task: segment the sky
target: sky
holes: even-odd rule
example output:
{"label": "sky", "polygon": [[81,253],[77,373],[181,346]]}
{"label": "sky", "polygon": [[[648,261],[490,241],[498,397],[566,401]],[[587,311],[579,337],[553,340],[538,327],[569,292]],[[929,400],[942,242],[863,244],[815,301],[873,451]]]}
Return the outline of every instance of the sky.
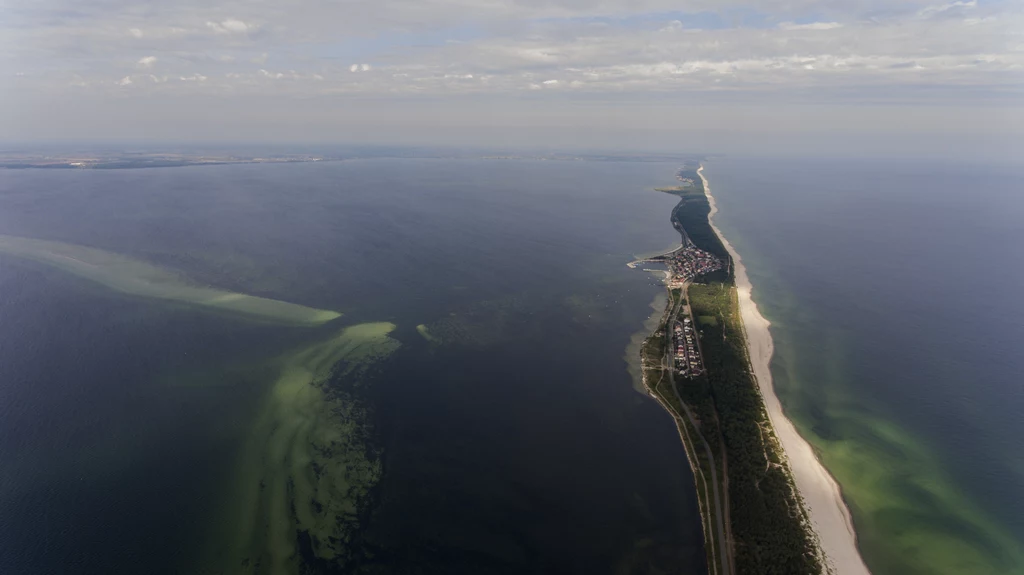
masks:
{"label": "sky", "polygon": [[1001,0],[673,0],[181,0],[0,0],[0,140],[7,142],[67,141],[330,142],[474,144],[736,152],[766,150],[902,153],[924,155],[970,152],[1018,156],[1024,133],[1024,2]]}

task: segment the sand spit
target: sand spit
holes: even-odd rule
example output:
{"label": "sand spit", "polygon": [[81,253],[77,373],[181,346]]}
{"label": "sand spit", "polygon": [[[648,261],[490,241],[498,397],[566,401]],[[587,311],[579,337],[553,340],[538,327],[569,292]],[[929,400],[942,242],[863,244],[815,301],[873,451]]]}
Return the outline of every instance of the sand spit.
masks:
{"label": "sand spit", "polygon": [[739,255],[714,223],[717,208],[701,166],[698,170],[710,204],[709,222],[733,259],[740,311],[746,335],[752,367],[770,419],[787,458],[799,493],[805,504],[821,548],[825,555],[827,564],[836,575],[869,575],[869,571],[863,561],[856,546],[856,535],[848,509],[842,497],[840,487],[816,457],[811,447],[798,433],[791,421],[784,415],[780,402],[774,392],[770,365],[773,349],[768,320],[762,316],[751,296],[752,286]]}

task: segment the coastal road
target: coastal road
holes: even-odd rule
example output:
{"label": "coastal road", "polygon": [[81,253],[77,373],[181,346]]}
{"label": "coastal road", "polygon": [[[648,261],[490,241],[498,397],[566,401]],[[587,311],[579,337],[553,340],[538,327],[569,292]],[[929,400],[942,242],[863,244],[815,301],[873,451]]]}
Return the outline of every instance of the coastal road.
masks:
{"label": "coastal road", "polygon": [[[674,394],[682,408],[686,416],[704,447],[708,461],[712,463],[710,467],[712,479],[712,489],[718,547],[723,575],[736,575],[729,551],[730,546],[726,537],[724,510],[719,492],[719,484],[715,462],[711,448],[700,431],[697,422],[688,406],[682,399],[676,387],[671,359],[665,367],[663,359],[663,366],[669,373],[669,383]],[[669,321],[666,325],[666,334],[671,333],[671,327],[677,319],[681,304],[677,302],[670,315]],[[673,346],[669,346],[668,356],[672,355]],[[684,285],[683,294],[687,293]],[[691,317],[691,322],[695,321]]]}

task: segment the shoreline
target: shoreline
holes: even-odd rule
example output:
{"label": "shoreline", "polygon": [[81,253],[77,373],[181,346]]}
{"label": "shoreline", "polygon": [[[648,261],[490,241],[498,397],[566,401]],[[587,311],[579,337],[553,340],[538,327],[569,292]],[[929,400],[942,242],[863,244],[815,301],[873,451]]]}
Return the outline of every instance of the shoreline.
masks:
{"label": "shoreline", "polygon": [[643,395],[650,396],[650,391],[643,382],[643,367],[641,357],[643,344],[647,337],[657,329],[668,303],[668,295],[663,291],[659,291],[649,305],[651,312],[647,319],[645,319],[640,330],[631,335],[630,342],[626,347],[624,358],[627,364],[627,370],[630,376],[634,390]]}
{"label": "shoreline", "polygon": [[837,575],[871,575],[857,549],[857,539],[850,514],[838,484],[816,457],[809,443],[800,436],[792,422],[785,416],[780,402],[774,391],[770,365],[774,349],[769,327],[770,323],[759,311],[751,296],[752,286],[740,256],[712,220],[718,210],[701,165],[697,171],[702,180],[711,210],[708,216],[709,223],[733,260],[735,282],[741,318],[744,328],[751,367],[768,414],[789,465],[798,494],[803,501],[820,549],[830,570]]}

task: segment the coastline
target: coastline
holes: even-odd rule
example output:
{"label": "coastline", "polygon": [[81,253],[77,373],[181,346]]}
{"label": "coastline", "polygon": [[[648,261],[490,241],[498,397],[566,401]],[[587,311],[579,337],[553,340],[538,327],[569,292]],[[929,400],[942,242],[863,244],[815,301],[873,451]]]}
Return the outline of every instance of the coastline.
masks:
{"label": "coastline", "polygon": [[623,358],[627,364],[627,370],[630,376],[634,390],[644,395],[649,395],[650,391],[643,382],[643,367],[641,359],[641,353],[644,342],[649,335],[657,329],[668,303],[668,297],[664,291],[659,291],[649,305],[652,313],[644,321],[640,330],[631,335],[630,342],[627,346]]}
{"label": "coastline", "polygon": [[857,540],[851,517],[838,484],[816,457],[809,443],[800,436],[792,422],[785,416],[780,402],[774,391],[770,366],[773,351],[773,343],[769,330],[770,323],[761,314],[751,296],[752,286],[740,256],[714,222],[717,207],[701,165],[696,173],[701,177],[711,210],[708,216],[709,223],[733,260],[735,281],[741,318],[745,332],[750,362],[770,420],[788,461],[798,493],[803,500],[826,563],[836,575],[871,575],[857,549]]}

